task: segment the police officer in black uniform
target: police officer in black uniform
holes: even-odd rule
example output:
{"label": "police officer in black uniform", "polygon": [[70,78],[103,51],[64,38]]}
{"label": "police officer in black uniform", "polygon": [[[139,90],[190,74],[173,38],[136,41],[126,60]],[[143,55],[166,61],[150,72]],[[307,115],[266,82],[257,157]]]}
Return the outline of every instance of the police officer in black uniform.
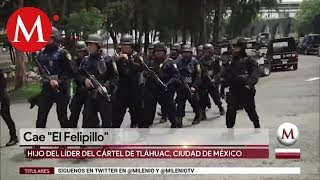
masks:
{"label": "police officer in black uniform", "polygon": [[170,58],[175,61],[181,58],[180,49],[181,51],[181,45],[177,43],[173,44],[170,48]]}
{"label": "police officer in black uniform", "polygon": [[56,102],[58,119],[62,128],[66,128],[69,126],[67,114],[67,107],[69,102],[70,96],[70,79],[72,74],[71,59],[70,53],[66,50],[58,47],[58,42],[61,36],[59,31],[53,26],[51,38],[43,51],[39,53],[38,58],[37,56],[38,61],[41,66],[39,69],[41,73],[41,71],[47,71],[49,76],[48,78],[42,78],[42,87],[39,99],[38,107],[38,114],[36,124],[36,128],[45,128],[46,126],[48,114],[53,104]]}
{"label": "police officer in black uniform", "polygon": [[154,75],[150,72],[146,71],[145,76],[146,74],[146,83],[145,88],[146,88],[144,96],[144,117],[143,115],[145,121],[146,127],[149,127],[153,122],[156,110],[157,103],[159,103],[164,110],[168,114],[168,118],[171,123],[171,128],[177,128],[176,117],[176,108],[174,100],[174,96],[175,90],[180,83],[179,74],[176,63],[166,55],[167,49],[164,43],[161,42],[154,45],[155,54],[155,58],[148,62],[147,65],[162,81],[163,84],[156,80]]}
{"label": "police officer in black uniform", "polygon": [[229,86],[229,91],[227,95],[227,104],[226,124],[227,128],[233,128],[235,124],[237,110],[240,104],[242,105],[247,113],[255,128],[260,128],[259,117],[256,112],[255,101],[254,99],[256,91],[254,86],[258,81],[260,74],[258,65],[256,61],[246,55],[245,48],[246,44],[239,40],[237,44],[234,48],[232,54],[232,61],[227,62],[227,65],[225,73],[225,80],[221,88],[221,93],[224,97],[224,88]]}
{"label": "police officer in black uniform", "polygon": [[116,101],[114,105],[113,122],[113,128],[120,128],[123,121],[124,116],[126,111],[128,107],[131,118],[131,128],[139,127],[143,127],[142,118],[142,107],[143,103],[142,96],[142,85],[141,78],[143,70],[143,58],[139,55],[134,52],[133,47],[133,36],[126,34],[121,37],[121,51],[119,55],[115,57],[115,58],[119,73],[119,86],[116,93]]}
{"label": "police officer in black uniform", "polygon": [[0,115],[3,119],[7,125],[9,130],[10,139],[6,146],[12,146],[18,143],[18,139],[16,133],[16,129],[15,124],[11,116],[10,111],[10,101],[8,96],[5,90],[6,88],[6,81],[4,75],[5,71],[4,69],[0,69]]}
{"label": "police officer in black uniform", "polygon": [[144,62],[147,62],[153,59],[154,57],[154,44],[149,44],[148,47],[148,52],[144,59]]}
{"label": "police officer in black uniform", "polygon": [[[88,47],[89,55],[84,57],[80,66],[80,68],[75,78],[79,83],[86,88],[88,92],[84,108],[83,115],[83,128],[96,128],[100,127],[98,112],[100,113],[102,123],[101,124],[102,128],[112,128],[112,96],[117,86],[118,81],[118,77],[116,67],[111,58],[102,53],[100,49],[102,48],[103,44],[103,40],[101,36],[97,34],[89,34],[86,42]],[[97,87],[94,80],[88,76],[93,75],[96,79],[103,87]],[[111,96],[110,99],[107,97]]]}
{"label": "police officer in black uniform", "polygon": [[196,52],[196,56],[195,56],[197,60],[199,60],[203,54],[203,45],[199,45],[198,47],[197,45]]}
{"label": "police officer in black uniform", "polygon": [[178,68],[183,82],[183,87],[178,90],[176,99],[177,107],[177,122],[179,127],[182,127],[182,119],[185,115],[185,109],[186,101],[187,99],[193,108],[194,113],[195,111],[195,117],[192,123],[193,124],[199,124],[200,122],[200,108],[198,90],[199,92],[199,87],[201,83],[201,67],[198,61],[193,57],[192,52],[193,54],[192,47],[189,45],[183,45],[182,50],[182,59],[180,59],[177,63]]}
{"label": "police officer in black uniform", "polygon": [[[181,47],[182,46],[178,43],[173,44],[170,48],[170,59],[174,61],[175,61],[176,64],[178,60],[179,61],[182,57],[180,53]],[[166,109],[161,107],[161,112],[158,112],[158,115],[162,116],[161,117],[160,123],[165,123],[167,120],[167,116],[168,118],[167,114],[169,114],[163,110]]]}
{"label": "police officer in black uniform", "polygon": [[[75,94],[73,97],[69,106],[71,113],[69,118],[70,128],[76,128],[78,123],[79,117],[83,106],[84,106],[87,94],[87,92],[86,90],[80,82],[76,81],[75,82],[77,86],[75,90]],[[82,62],[83,58],[89,54],[88,49],[86,45],[85,41],[78,41],[76,44],[76,57],[74,58],[73,65],[73,69],[76,74],[78,71]]]}
{"label": "police officer in black uniform", "polygon": [[212,44],[208,43],[203,46],[204,55],[203,53],[203,55],[200,59],[199,61],[201,65],[202,73],[202,80],[201,87],[199,93],[200,98],[201,114],[201,118],[202,120],[206,119],[206,115],[205,111],[207,106],[210,101],[208,94],[210,94],[210,95],[214,102],[218,107],[220,112],[220,115],[224,115],[224,107],[223,109],[219,91],[218,84],[220,78],[221,72],[221,60],[219,56],[214,55],[214,48]]}

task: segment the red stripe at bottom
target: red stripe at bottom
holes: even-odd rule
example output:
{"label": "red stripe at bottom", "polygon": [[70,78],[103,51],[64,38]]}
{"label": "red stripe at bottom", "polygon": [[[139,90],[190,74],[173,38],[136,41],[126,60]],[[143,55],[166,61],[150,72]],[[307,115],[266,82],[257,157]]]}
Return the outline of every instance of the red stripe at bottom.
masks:
{"label": "red stripe at bottom", "polygon": [[20,167],[20,174],[54,174],[54,167]]}
{"label": "red stripe at bottom", "polygon": [[288,153],[280,152],[282,153],[276,153],[275,155],[277,160],[278,159],[300,159],[300,153]]}

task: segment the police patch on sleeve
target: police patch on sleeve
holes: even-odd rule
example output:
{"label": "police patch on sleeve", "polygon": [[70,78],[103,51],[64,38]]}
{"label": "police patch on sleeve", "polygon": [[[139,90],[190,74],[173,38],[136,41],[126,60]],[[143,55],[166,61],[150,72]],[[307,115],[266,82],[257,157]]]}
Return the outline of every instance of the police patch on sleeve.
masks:
{"label": "police patch on sleeve", "polygon": [[53,67],[51,66],[53,66],[53,61],[51,59],[49,62],[49,66]]}

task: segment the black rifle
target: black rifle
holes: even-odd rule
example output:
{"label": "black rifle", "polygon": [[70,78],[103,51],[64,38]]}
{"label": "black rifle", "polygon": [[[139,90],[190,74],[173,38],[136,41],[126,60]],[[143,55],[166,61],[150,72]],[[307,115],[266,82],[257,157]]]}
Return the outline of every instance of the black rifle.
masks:
{"label": "black rifle", "polygon": [[157,83],[159,83],[164,89],[165,91],[169,90],[167,88],[167,84],[166,86],[163,82],[154,71],[149,68],[143,61],[142,63],[147,71],[152,74],[152,76],[156,79]]}
{"label": "black rifle", "polygon": [[[39,70],[39,72],[42,78],[43,79],[50,82],[52,80],[57,80],[53,78],[52,78],[50,73],[46,67],[41,65],[36,58],[35,60],[34,58],[34,61],[36,64]],[[55,89],[57,92],[60,92],[57,86]]]}
{"label": "black rifle", "polygon": [[94,89],[96,89],[101,92],[101,95],[106,98],[109,103],[111,100],[111,95],[109,95],[107,90],[103,88],[103,87],[99,81],[98,81],[94,75],[91,75],[84,67],[84,70],[86,74],[91,81],[94,87]]}
{"label": "black rifle", "polygon": [[209,72],[207,68],[202,65],[201,64],[201,69],[205,72],[206,76],[205,77],[209,79],[209,83],[214,86],[215,86],[215,79],[212,78],[209,74]]}

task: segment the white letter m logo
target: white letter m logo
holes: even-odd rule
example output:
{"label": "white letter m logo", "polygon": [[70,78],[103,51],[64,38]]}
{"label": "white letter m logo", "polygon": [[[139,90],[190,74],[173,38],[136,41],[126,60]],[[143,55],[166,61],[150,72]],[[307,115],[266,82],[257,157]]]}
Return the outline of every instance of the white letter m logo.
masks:
{"label": "white letter m logo", "polygon": [[38,40],[37,42],[46,42],[43,37],[43,33],[42,28],[40,15],[39,14],[32,28],[30,33],[28,33],[26,28],[20,16],[21,15],[18,15],[16,27],[14,39],[15,40],[11,42],[21,42],[18,39],[18,33],[20,28],[27,42],[29,42],[31,37],[32,36],[35,29],[37,26]]}

